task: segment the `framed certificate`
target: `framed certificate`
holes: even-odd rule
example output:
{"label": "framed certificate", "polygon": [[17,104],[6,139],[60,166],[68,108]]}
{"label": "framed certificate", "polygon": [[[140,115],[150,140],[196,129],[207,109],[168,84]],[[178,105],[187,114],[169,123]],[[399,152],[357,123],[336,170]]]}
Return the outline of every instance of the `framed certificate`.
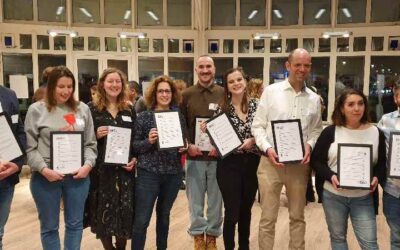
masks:
{"label": "framed certificate", "polygon": [[157,143],[159,151],[160,150],[175,148],[179,148],[184,147],[184,138],[182,129],[180,121],[179,112],[177,111],[155,111],[154,113],[155,121],[158,133],[158,138]]}
{"label": "framed certificate", "polygon": [[132,130],[128,128],[117,127],[113,126],[108,126],[108,133],[106,139],[105,148],[104,163],[110,165],[126,165],[129,161],[129,157],[131,146],[131,138]]}
{"label": "framed certificate", "polygon": [[0,113],[0,139],[1,137],[0,144],[0,160],[8,162],[13,160],[23,155],[25,153],[24,152],[19,142],[12,131],[10,124],[10,122],[6,117],[4,113]]}
{"label": "framed certificate", "polygon": [[372,153],[373,147],[369,144],[358,144],[338,143],[337,162],[337,170],[339,183],[341,188],[354,189],[370,189],[370,184],[372,180]]}
{"label": "framed certificate", "polygon": [[65,174],[70,174],[75,172],[84,164],[83,155],[83,144],[84,138],[83,131],[74,131],[68,132],[60,131],[50,132],[50,168],[60,173]]}
{"label": "framed certificate", "polygon": [[194,142],[195,146],[197,146],[200,150],[204,152],[208,152],[212,150],[213,146],[212,145],[209,137],[207,133],[208,132],[203,132],[200,127],[201,123],[203,122],[207,122],[209,119],[209,117],[196,117],[195,120]]}
{"label": "framed certificate", "polygon": [[388,176],[392,178],[400,178],[400,132],[391,132],[389,141],[388,158],[389,168],[389,172]]}
{"label": "framed certificate", "polygon": [[291,119],[287,120],[276,120],[271,122],[273,138],[275,148],[274,148],[278,156],[278,162],[283,163],[296,163],[301,162],[303,158],[305,153],[300,119]]}
{"label": "framed certificate", "polygon": [[207,122],[207,132],[211,140],[215,146],[221,158],[225,157],[231,153],[236,149],[242,145],[242,141],[239,136],[237,132],[234,128],[232,122],[229,118],[225,113],[222,113],[212,118]]}

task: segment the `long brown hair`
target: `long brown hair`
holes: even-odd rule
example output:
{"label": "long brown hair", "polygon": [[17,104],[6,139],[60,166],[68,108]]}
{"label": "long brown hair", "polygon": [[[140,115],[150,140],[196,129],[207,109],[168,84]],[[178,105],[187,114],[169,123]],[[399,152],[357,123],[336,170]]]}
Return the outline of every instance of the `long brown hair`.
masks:
{"label": "long brown hair", "polygon": [[[247,76],[244,72],[242,68],[243,67],[236,67],[228,70],[226,72],[224,76],[224,98],[221,107],[224,112],[228,112],[231,101],[231,95],[228,90],[228,81],[227,79],[229,75],[235,72],[239,72],[242,76],[247,85]],[[246,87],[245,92],[242,99],[241,104],[241,111],[246,114],[248,110],[248,99],[247,86]]]}
{"label": "long brown hair", "polygon": [[369,113],[367,99],[366,97],[361,91],[354,89],[349,88],[349,89],[344,90],[339,97],[337,97],[335,104],[334,110],[331,117],[332,121],[332,123],[336,126],[345,126],[346,124],[346,120],[345,116],[342,111],[343,108],[346,100],[348,96],[352,95],[356,95],[360,96],[363,100],[364,104],[364,112],[362,117],[360,121],[360,123],[364,124],[369,122],[370,121],[369,117]]}
{"label": "long brown hair", "polygon": [[109,74],[116,73],[120,76],[121,80],[122,88],[120,93],[117,97],[117,107],[119,111],[125,110],[129,110],[128,93],[128,87],[126,77],[124,73],[118,69],[114,68],[108,68],[103,71],[103,72],[99,79],[98,83],[97,84],[97,91],[93,101],[94,106],[99,110],[105,110],[109,104],[109,102],[107,98],[106,97],[106,93],[104,88],[104,84],[105,80]]}
{"label": "long brown hair", "polygon": [[172,92],[170,107],[179,105],[181,98],[181,96],[173,80],[169,77],[165,75],[163,75],[154,79],[147,90],[146,89],[145,98],[145,102],[147,107],[151,109],[156,107],[157,103],[157,96],[156,98],[158,85],[162,82],[166,82],[168,83],[170,87]]}
{"label": "long brown hair", "polygon": [[72,81],[72,87],[73,89],[70,97],[66,102],[65,104],[75,112],[77,109],[78,102],[76,101],[74,97],[75,87],[76,82],[73,73],[65,66],[55,66],[51,71],[48,76],[45,100],[49,113],[53,108],[57,106],[57,102],[55,96],[55,92],[59,78],[66,77],[71,79]]}

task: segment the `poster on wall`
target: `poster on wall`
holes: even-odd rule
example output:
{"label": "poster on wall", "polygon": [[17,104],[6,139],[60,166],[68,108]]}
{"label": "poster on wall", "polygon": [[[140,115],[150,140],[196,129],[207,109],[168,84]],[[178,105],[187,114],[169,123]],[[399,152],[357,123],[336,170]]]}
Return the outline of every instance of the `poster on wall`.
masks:
{"label": "poster on wall", "polygon": [[10,87],[16,94],[18,99],[29,98],[28,85],[28,81],[27,76],[23,75],[10,75],[9,77]]}

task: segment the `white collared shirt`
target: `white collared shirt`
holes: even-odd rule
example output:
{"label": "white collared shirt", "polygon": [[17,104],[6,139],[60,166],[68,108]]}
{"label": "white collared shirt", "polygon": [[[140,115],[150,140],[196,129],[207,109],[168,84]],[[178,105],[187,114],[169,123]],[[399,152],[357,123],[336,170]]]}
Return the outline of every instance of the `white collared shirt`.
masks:
{"label": "white collared shirt", "polygon": [[256,114],[253,121],[252,128],[252,133],[255,137],[256,143],[260,149],[265,153],[268,148],[273,147],[273,138],[271,126],[271,121],[277,120],[300,119],[301,121],[303,138],[303,142],[308,144],[313,148],[322,130],[322,124],[320,104],[320,97],[309,89],[307,87],[303,88],[301,92],[297,93],[296,92],[287,80],[269,85],[262,94]]}

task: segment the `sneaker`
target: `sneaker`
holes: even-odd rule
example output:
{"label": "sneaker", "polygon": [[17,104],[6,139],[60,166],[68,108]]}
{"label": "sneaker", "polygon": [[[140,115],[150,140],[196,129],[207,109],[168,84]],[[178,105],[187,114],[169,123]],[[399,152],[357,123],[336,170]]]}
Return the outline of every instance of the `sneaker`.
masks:
{"label": "sneaker", "polygon": [[195,235],[194,238],[194,250],[206,250],[206,243],[204,239],[204,235],[202,234],[200,235]]}
{"label": "sneaker", "polygon": [[206,235],[206,250],[217,250],[216,241],[216,237],[211,235]]}

